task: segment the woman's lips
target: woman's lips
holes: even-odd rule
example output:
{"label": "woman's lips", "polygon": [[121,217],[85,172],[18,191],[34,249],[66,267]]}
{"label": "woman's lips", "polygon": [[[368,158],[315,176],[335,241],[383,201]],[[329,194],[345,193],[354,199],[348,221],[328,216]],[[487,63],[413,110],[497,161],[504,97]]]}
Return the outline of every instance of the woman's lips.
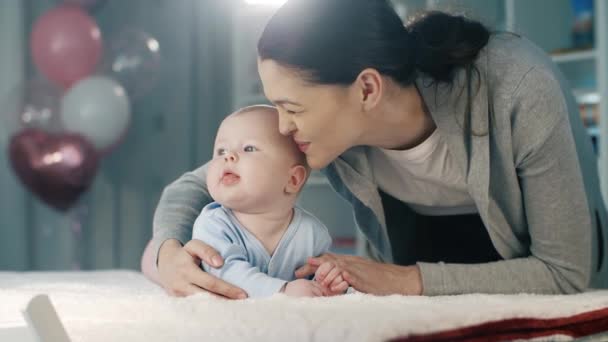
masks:
{"label": "woman's lips", "polygon": [[221,182],[222,184],[227,185],[232,185],[236,183],[240,180],[240,177],[238,175],[231,172],[226,172],[222,175]]}
{"label": "woman's lips", "polygon": [[297,143],[297,145],[300,151],[304,153],[308,150],[310,143]]}

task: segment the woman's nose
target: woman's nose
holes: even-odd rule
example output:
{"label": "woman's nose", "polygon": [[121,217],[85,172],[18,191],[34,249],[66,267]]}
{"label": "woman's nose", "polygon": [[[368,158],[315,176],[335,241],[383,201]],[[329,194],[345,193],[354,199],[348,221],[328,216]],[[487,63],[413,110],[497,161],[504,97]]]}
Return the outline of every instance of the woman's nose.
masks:
{"label": "woman's nose", "polygon": [[238,157],[236,153],[229,151],[225,153],[224,158],[226,162],[230,161],[231,162],[236,162],[238,161]]}
{"label": "woman's nose", "polygon": [[295,125],[292,120],[288,118],[286,114],[279,114],[279,130],[281,134],[287,136],[292,134],[296,129]]}

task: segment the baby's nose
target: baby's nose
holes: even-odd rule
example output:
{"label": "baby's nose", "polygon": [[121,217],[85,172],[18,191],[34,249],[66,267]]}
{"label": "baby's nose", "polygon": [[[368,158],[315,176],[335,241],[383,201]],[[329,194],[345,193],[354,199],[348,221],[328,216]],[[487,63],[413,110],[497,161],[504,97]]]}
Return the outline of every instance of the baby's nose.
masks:
{"label": "baby's nose", "polygon": [[226,155],[225,153],[224,158],[226,162],[231,161],[229,162],[234,162],[238,161],[238,159],[237,155],[233,152],[226,152]]}

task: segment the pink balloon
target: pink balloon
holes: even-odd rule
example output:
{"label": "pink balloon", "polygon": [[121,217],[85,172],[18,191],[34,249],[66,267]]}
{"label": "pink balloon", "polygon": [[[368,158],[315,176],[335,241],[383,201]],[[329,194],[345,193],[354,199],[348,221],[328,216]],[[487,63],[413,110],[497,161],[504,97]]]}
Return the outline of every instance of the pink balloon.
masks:
{"label": "pink balloon", "polygon": [[74,134],[50,134],[40,130],[30,128],[24,130],[13,136],[10,142],[8,152],[14,172],[25,186],[34,194],[48,205],[60,211],[66,211],[74,205],[80,197],[90,187],[98,168],[99,157],[96,152],[94,146],[81,136]]}
{"label": "pink balloon", "polygon": [[47,12],[38,19],[34,26],[31,36],[31,50],[35,65],[48,79],[66,88],[81,79],[93,73],[102,54],[102,39],[100,30],[95,21],[80,8],[76,6],[61,6]]}

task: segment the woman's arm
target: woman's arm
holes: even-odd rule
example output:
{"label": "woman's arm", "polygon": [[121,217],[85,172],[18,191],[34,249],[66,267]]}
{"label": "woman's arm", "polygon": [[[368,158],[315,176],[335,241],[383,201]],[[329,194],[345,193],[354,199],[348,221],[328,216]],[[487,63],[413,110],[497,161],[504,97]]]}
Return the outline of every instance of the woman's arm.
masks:
{"label": "woman's arm", "polygon": [[165,188],[162,194],[154,215],[153,224],[153,259],[158,263],[158,254],[161,247],[166,240],[173,239],[184,245],[191,239],[193,226],[195,221],[203,207],[213,201],[205,185],[208,163],[193,171],[186,173]]}
{"label": "woman's arm", "polygon": [[[574,293],[584,290],[588,285],[591,268],[591,217],[578,158],[569,122],[569,116],[574,120],[579,118],[577,113],[569,114],[559,83],[548,70],[532,70],[522,81],[512,100],[511,114],[513,147],[513,157],[519,181],[529,237],[530,256],[480,265],[433,264],[419,263],[423,282],[424,294],[446,294],[480,292],[489,293]],[[489,210],[501,210],[495,202]]]}
{"label": "woman's arm", "polygon": [[[557,81],[546,72],[530,72],[520,84],[520,92],[513,94],[513,157],[517,171],[529,236],[530,256],[482,264],[419,263],[415,266],[400,266],[376,263],[356,257],[335,255],[327,255],[310,260],[296,275],[302,277],[313,273],[322,262],[332,261],[344,271],[343,276],[355,289],[372,294],[405,294],[444,295],[470,293],[574,293],[584,290],[588,285],[591,267],[591,217],[564,97]],[[500,211],[499,203],[491,203],[490,210]],[[579,118],[572,112],[572,120]]]}
{"label": "woman's arm", "polygon": [[193,224],[204,206],[212,201],[206,186],[206,176],[207,164],[195,170],[185,174],[177,180],[165,188],[156,210],[153,223],[154,235],[150,246],[150,250],[146,250],[142,259],[142,271],[152,280],[161,284],[169,294],[177,296],[185,296],[206,291],[229,298],[246,298],[246,293],[240,289],[204,272],[200,267],[200,260],[219,268],[223,263],[221,257],[215,249],[200,241],[191,241]]}

